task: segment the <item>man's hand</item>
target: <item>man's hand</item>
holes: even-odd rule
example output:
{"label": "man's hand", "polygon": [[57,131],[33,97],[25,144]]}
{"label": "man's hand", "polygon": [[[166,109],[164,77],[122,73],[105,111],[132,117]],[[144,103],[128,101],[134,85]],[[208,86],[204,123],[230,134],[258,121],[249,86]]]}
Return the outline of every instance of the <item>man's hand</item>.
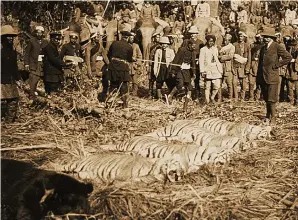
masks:
{"label": "man's hand", "polygon": [[30,71],[30,69],[29,65],[25,65],[25,69],[26,71]]}
{"label": "man's hand", "polygon": [[19,81],[16,81],[17,86],[20,88],[22,88],[23,82],[22,80],[17,80]]}

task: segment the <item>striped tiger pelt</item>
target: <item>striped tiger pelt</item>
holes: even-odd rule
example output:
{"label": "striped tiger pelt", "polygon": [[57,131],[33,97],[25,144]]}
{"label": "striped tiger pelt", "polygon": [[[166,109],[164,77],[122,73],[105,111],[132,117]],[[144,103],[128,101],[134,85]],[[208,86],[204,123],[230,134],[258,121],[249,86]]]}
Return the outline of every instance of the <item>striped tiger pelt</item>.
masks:
{"label": "striped tiger pelt", "polygon": [[205,163],[225,162],[229,159],[231,154],[240,151],[239,139],[235,137],[227,139],[223,137],[222,143],[223,143],[220,147],[214,142],[219,141],[220,137],[210,140],[209,144],[203,145],[202,146],[191,144],[186,145],[184,144],[171,144],[166,142],[160,141],[153,137],[145,136],[136,136],[118,145],[106,146],[101,146],[105,150],[109,150],[129,152],[134,152],[139,155],[144,157],[153,158],[169,158],[177,154],[187,161],[189,168],[188,173],[198,170],[199,166]]}
{"label": "striped tiger pelt", "polygon": [[206,146],[211,145],[214,147],[223,147],[228,144],[237,148],[238,149],[242,149],[246,148],[250,144],[245,144],[240,138],[226,135],[222,135],[214,133],[203,128],[199,126],[192,124],[190,120],[178,120],[171,124],[154,132],[147,134],[146,136],[154,137],[162,141],[166,140],[170,141],[175,140],[185,143],[194,143],[201,146]]}
{"label": "striped tiger pelt", "polygon": [[271,128],[270,126],[264,127],[253,125],[249,125],[251,124],[241,122],[241,123],[230,122],[225,120],[222,120],[218,118],[208,118],[206,119],[188,120],[189,122],[213,132],[223,135],[227,135],[234,136],[241,138],[245,138],[246,141],[261,140],[265,139],[270,136]]}
{"label": "striped tiger pelt", "polygon": [[57,171],[68,173],[72,173],[83,179],[90,179],[95,181],[107,183],[112,182],[137,182],[139,181],[149,183],[168,180],[172,182],[180,180],[187,171],[187,168],[181,166],[181,159],[178,154],[174,157],[158,160],[154,160],[136,155],[120,154],[108,152],[104,152],[104,153],[93,155],[80,159],[73,160],[63,165],[59,164],[53,164],[52,167]]}

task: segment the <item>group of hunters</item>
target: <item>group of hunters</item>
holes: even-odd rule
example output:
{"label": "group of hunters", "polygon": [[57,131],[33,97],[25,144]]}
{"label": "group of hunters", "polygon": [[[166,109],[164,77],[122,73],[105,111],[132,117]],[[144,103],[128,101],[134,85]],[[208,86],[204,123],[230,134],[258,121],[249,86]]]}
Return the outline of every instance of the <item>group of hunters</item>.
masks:
{"label": "group of hunters", "polygon": [[[86,63],[88,77],[102,77],[103,90],[99,96],[99,101],[104,101],[111,90],[119,92],[123,103],[123,108],[127,108],[131,82],[132,82],[132,95],[138,95],[138,76],[147,74],[149,81],[149,96],[161,100],[164,96],[169,103],[175,98],[183,96],[185,111],[189,100],[199,99],[204,94],[205,104],[212,104],[223,101],[222,85],[226,83],[227,93],[226,101],[235,102],[254,101],[262,98],[266,103],[267,112],[266,117],[273,126],[276,122],[276,103],[280,101],[288,101],[293,105],[298,105],[298,22],[295,5],[290,4],[289,11],[295,11],[295,15],[289,13],[292,17],[286,16],[285,21],[292,26],[294,31],[292,35],[283,35],[272,26],[266,26],[258,31],[255,37],[255,42],[250,44],[247,40],[247,34],[243,31],[232,32],[228,26],[225,30],[223,45],[216,47],[216,37],[212,34],[206,34],[205,43],[198,38],[199,30],[191,21],[194,17],[210,17],[210,7],[206,1],[199,1],[195,8],[191,3],[186,3],[183,14],[175,14],[175,20],[170,26],[170,34],[166,34],[167,31],[155,31],[152,36],[152,40],[144,53],[134,39],[136,34],[129,28],[125,28],[119,33],[122,39],[116,39],[106,52],[103,46],[102,37],[98,32],[92,33],[87,37],[81,37],[79,33],[73,31],[69,33],[69,42],[62,45],[63,36],[61,32],[55,31],[49,33],[49,42],[45,37],[45,30],[43,26],[36,26],[25,50],[24,59],[25,70],[30,72],[28,82],[30,87],[29,100],[35,100],[38,82],[42,79],[47,95],[59,94],[67,78],[70,78],[80,72],[82,63]],[[14,47],[14,39],[18,34],[11,25],[2,25],[1,31],[1,115],[10,122],[15,120],[18,106],[18,84],[21,79],[18,69],[17,60],[17,54]],[[168,19],[167,15],[161,14],[157,9],[158,4],[152,4],[146,0],[138,15],[139,17],[158,16]],[[231,10],[230,19],[236,19],[236,26],[241,22],[250,22],[244,10],[243,5],[238,5],[236,16],[232,16],[235,10]],[[117,14],[114,19],[122,19],[124,23],[131,11],[124,6]],[[184,41],[179,48],[174,49],[172,33],[179,34]],[[168,92],[162,89],[165,83]],[[95,6],[103,9],[98,2]],[[287,90],[287,97],[285,97],[285,86]],[[204,89],[199,88],[204,82]],[[240,93],[238,93],[238,85],[240,85]],[[250,18],[255,14],[251,13]]]}

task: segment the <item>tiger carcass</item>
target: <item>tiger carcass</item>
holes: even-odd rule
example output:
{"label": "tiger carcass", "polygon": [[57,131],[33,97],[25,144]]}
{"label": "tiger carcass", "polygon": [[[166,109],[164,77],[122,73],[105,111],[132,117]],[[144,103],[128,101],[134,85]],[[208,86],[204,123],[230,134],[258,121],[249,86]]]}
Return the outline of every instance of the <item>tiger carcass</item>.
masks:
{"label": "tiger carcass", "polygon": [[245,143],[239,138],[234,136],[222,135],[212,132],[206,129],[191,123],[191,120],[178,120],[167,126],[159,129],[154,132],[145,135],[156,138],[159,140],[164,141],[164,140],[173,141],[173,140],[178,141],[185,143],[194,143],[200,146],[225,148],[234,149],[238,151],[248,147],[250,143]]}
{"label": "tiger carcass", "polygon": [[154,160],[136,155],[125,154],[106,152],[103,153],[89,156],[84,158],[72,160],[62,165],[53,164],[54,169],[63,172],[76,174],[80,179],[91,179],[98,182],[110,183],[111,182],[141,182],[150,183],[158,181],[165,181],[169,180],[171,182],[179,181],[187,171],[188,167],[188,163],[183,163],[178,154],[173,157],[164,159]]}
{"label": "tiger carcass", "polygon": [[267,138],[270,137],[270,133],[272,129],[270,126],[262,127],[264,126],[251,125],[247,123],[241,122],[242,123],[231,122],[217,118],[209,118],[205,119],[188,120],[186,120],[193,124],[201,127],[212,132],[214,132],[222,135],[226,135],[235,136],[246,140],[244,141],[263,140]]}
{"label": "tiger carcass", "polygon": [[125,152],[132,152],[136,153],[141,156],[149,158],[169,158],[174,156],[178,154],[181,158],[186,160],[189,166],[188,173],[198,170],[200,165],[207,163],[225,162],[229,159],[231,154],[240,151],[238,144],[231,146],[232,145],[227,145],[220,147],[209,144],[200,146],[193,144],[172,144],[164,141],[160,141],[154,137],[146,136],[136,136],[117,145],[111,145],[101,146],[101,148],[105,150],[109,150]]}

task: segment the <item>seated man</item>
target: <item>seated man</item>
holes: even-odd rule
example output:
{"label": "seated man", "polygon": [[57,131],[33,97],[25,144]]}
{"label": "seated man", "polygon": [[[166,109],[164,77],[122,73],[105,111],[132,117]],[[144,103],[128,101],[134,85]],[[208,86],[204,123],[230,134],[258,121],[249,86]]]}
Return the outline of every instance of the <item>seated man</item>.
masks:
{"label": "seated man", "polygon": [[177,19],[174,23],[173,30],[172,32],[175,34],[179,34],[179,35],[184,33],[185,29],[185,21],[184,23],[183,18],[181,14],[178,15],[178,21]]}
{"label": "seated man", "polygon": [[122,21],[120,25],[120,30],[124,30],[122,29],[128,30],[132,30],[132,25],[130,21],[129,15],[125,14],[122,16]]}
{"label": "seated man", "polygon": [[198,17],[210,17],[210,5],[205,1],[200,1],[202,2],[198,4],[195,12],[195,16]]}
{"label": "seated man", "polygon": [[153,6],[151,5],[149,1],[145,1],[144,7],[143,5],[140,15],[140,18],[143,19],[154,19],[155,15]]}
{"label": "seated man", "polygon": [[241,23],[247,24],[248,22],[248,16],[247,12],[244,8],[244,6],[240,5],[238,7],[237,17],[237,21],[240,27]]}

